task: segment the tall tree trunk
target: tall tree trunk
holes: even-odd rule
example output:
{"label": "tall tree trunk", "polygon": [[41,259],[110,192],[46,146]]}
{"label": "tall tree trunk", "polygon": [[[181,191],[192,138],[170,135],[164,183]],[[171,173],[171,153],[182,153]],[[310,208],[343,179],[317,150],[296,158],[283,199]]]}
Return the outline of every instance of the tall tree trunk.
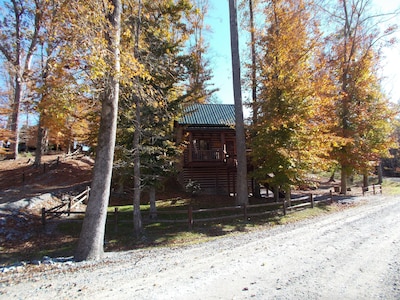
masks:
{"label": "tall tree trunk", "polygon": [[[142,220],[140,208],[141,183],[140,160],[140,146],[141,124],[140,98],[139,95],[135,95],[135,112],[136,116],[135,121],[133,143],[134,155],[133,153],[134,169],[134,185],[133,208],[134,234],[138,240],[143,233]],[[141,29],[141,11],[142,5],[141,0],[138,0],[138,14],[136,32],[136,38],[134,52],[136,59],[139,59],[139,40]]]}
{"label": "tall tree trunk", "polygon": [[383,174],[382,165],[382,161],[379,161],[379,163],[377,167],[378,177],[378,184],[382,184],[383,182]]}
{"label": "tall tree trunk", "polygon": [[[348,13],[347,8],[347,0],[343,0],[342,3],[345,17],[344,22],[343,30],[344,40],[344,44],[342,56],[342,72],[341,77],[342,83],[342,93],[344,94],[341,105],[342,107],[342,114],[341,118],[342,126],[342,138],[350,138],[349,127],[349,106],[350,102],[348,90],[349,83],[348,80],[349,76],[350,60],[352,56],[351,51],[348,54],[348,45],[350,41],[351,36],[351,32]],[[347,193],[347,183],[348,177],[347,170],[348,166],[342,162],[341,165],[341,194],[346,195]],[[346,156],[348,147],[345,145],[342,150]]]}
{"label": "tall tree trunk", "polygon": [[15,78],[14,102],[12,108],[11,122],[11,126],[10,131],[14,133],[13,139],[10,144],[11,151],[14,153],[13,156],[14,159],[18,159],[19,153],[18,148],[20,137],[20,130],[19,126],[20,112],[22,95],[23,91],[22,87],[23,85],[23,81],[22,76],[17,75]]}
{"label": "tall tree trunk", "polygon": [[348,194],[347,193],[347,181],[348,179],[347,172],[344,166],[342,164],[341,173],[341,189],[340,193],[344,195]]}
{"label": "tall tree trunk", "polygon": [[333,170],[329,179],[328,182],[335,182],[334,176],[335,178],[336,166]]}
{"label": "tall tree trunk", "polygon": [[[11,119],[11,124],[10,129],[14,135],[13,139],[11,142],[11,150],[13,151],[14,159],[18,159],[18,149],[20,138],[20,132],[19,123],[21,103],[23,94],[23,89],[25,85],[25,75],[30,69],[32,58],[36,50],[36,46],[39,38],[39,34],[44,7],[42,1],[34,1],[34,12],[33,25],[26,21],[28,18],[27,12],[32,11],[27,7],[33,3],[28,3],[16,1],[11,1],[9,8],[10,8],[15,17],[13,20],[9,20],[12,27],[9,38],[11,43],[6,42],[5,45],[1,45],[0,51],[8,62],[14,67],[15,76],[14,89],[14,95]],[[28,31],[26,26],[31,25],[33,26],[29,30],[29,35],[24,35]],[[28,17],[32,20],[31,15]]]}
{"label": "tall tree trunk", "polygon": [[156,219],[157,217],[156,197],[156,190],[154,186],[150,186],[149,194],[150,210],[150,218],[152,219]]}
{"label": "tall tree trunk", "polygon": [[[252,115],[253,125],[257,124],[258,115],[257,98],[257,93],[256,70],[256,57],[255,36],[254,13],[253,4],[253,0],[249,0],[249,11],[250,23],[251,45],[251,57],[252,61],[251,68],[251,78],[252,100]],[[253,179],[253,196],[257,198],[261,198],[261,194],[260,187],[259,183],[257,179]]]}
{"label": "tall tree trunk", "polygon": [[257,179],[253,178],[252,181],[252,192],[254,197],[257,198],[261,198],[261,190],[260,185]]}
{"label": "tall tree trunk", "polygon": [[46,143],[47,135],[47,131],[42,125],[40,120],[39,120],[37,136],[37,142],[35,154],[35,158],[34,165],[36,166],[40,166],[42,160],[42,156],[43,156]]}
{"label": "tall tree trunk", "polygon": [[109,82],[105,89],[103,98],[97,152],[93,173],[93,177],[90,195],[83,225],[75,255],[75,260],[96,260],[101,258],[104,252],[104,243],[105,225],[109,200],[112,172],[114,152],[116,136],[118,107],[119,89],[120,55],[119,45],[120,45],[121,22],[122,6],[121,0],[110,0],[114,10],[109,16],[111,27],[108,33],[108,47],[111,54],[110,63],[113,66],[111,74],[109,74]]}
{"label": "tall tree trunk", "polygon": [[368,175],[368,171],[365,171],[363,174],[363,187],[366,187],[364,188],[368,187],[369,183],[368,180],[369,182],[368,178],[369,180]]}
{"label": "tall tree trunk", "polygon": [[236,0],[229,0],[230,23],[231,43],[232,68],[233,78],[233,88],[234,92],[236,136],[237,168],[237,199],[236,197],[237,204],[248,204],[247,172],[246,147],[244,124],[243,115],[243,110],[241,90],[240,62],[239,51],[237,16],[237,5]]}
{"label": "tall tree trunk", "polygon": [[141,182],[140,165],[140,134],[141,128],[140,123],[141,125],[140,116],[140,104],[139,97],[136,97],[135,104],[136,102],[136,113],[135,128],[133,142],[134,152],[133,156],[134,166],[134,187],[133,206],[134,232],[137,239],[142,235],[143,231],[142,225],[142,221],[140,209]]}
{"label": "tall tree trunk", "polygon": [[253,0],[249,0],[249,8],[250,22],[251,44],[251,57],[252,61],[251,68],[251,80],[252,94],[253,124],[257,123],[258,112],[257,101],[257,91],[256,70],[256,62],[255,31],[254,19],[253,6]]}
{"label": "tall tree trunk", "polygon": [[285,189],[285,196],[284,194],[285,200],[286,202],[288,207],[292,206],[291,205],[291,192],[290,187],[286,188]]}
{"label": "tall tree trunk", "polygon": [[273,190],[274,200],[276,203],[279,202],[280,198],[279,186],[277,185],[273,187]]}

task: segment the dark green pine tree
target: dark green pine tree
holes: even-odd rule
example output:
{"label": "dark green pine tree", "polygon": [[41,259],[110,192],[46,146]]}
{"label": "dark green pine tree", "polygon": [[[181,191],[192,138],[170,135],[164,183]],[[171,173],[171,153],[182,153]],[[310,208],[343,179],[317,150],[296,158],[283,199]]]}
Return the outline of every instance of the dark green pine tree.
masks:
{"label": "dark green pine tree", "polygon": [[[145,186],[154,191],[164,177],[173,172],[174,166],[173,162],[179,153],[179,145],[175,145],[173,141],[173,121],[179,117],[181,108],[188,95],[184,91],[184,86],[189,76],[188,62],[191,58],[184,51],[190,33],[185,16],[196,13],[189,1],[179,1],[173,4],[169,1],[156,0],[158,1],[142,1],[142,6],[130,15],[137,17],[131,17],[125,25],[136,39],[134,48],[135,58],[140,64],[143,75],[135,77],[132,81],[124,85],[122,91],[123,95],[120,108],[117,160],[115,167],[114,181],[121,186],[129,186],[133,177],[134,183],[134,219],[140,219],[140,194]],[[138,238],[143,234],[140,222],[135,223],[135,233]]]}

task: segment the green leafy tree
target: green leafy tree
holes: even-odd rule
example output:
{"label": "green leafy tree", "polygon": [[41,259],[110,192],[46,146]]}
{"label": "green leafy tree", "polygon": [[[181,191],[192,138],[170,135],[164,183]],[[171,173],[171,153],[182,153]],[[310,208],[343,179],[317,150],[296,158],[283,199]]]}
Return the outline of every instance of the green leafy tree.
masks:
{"label": "green leafy tree", "polygon": [[18,158],[19,130],[19,125],[21,104],[26,96],[26,84],[29,80],[32,64],[33,57],[38,45],[42,19],[45,8],[45,1],[39,0],[11,0],[7,1],[3,1],[0,13],[0,52],[10,67],[10,74],[13,78],[13,83],[12,112],[10,118],[10,130],[13,134],[11,146],[15,159]]}
{"label": "green leafy tree", "polygon": [[313,84],[314,74],[318,73],[318,58],[316,54],[319,44],[318,38],[319,34],[306,1],[277,0],[268,2],[264,10],[266,27],[258,41],[258,46],[262,54],[260,61],[260,89],[256,108],[258,112],[256,122],[251,129],[252,133],[251,142],[253,166],[257,166],[254,171],[255,178],[262,182],[281,187],[289,194],[291,186],[304,180],[307,171],[316,167],[324,151],[319,146],[323,144],[324,136],[319,130],[318,113],[318,106],[322,98],[317,93]]}
{"label": "green leafy tree", "polygon": [[329,38],[330,68],[333,80],[336,86],[337,96],[335,113],[337,126],[333,133],[342,140],[334,146],[332,157],[338,161],[341,167],[341,193],[346,194],[348,177],[355,171],[368,172],[370,161],[376,161],[379,156],[385,155],[391,144],[389,139],[392,115],[387,102],[380,91],[378,71],[380,56],[380,50],[397,27],[389,26],[384,32],[380,32],[378,24],[384,23],[388,15],[374,15],[370,12],[371,6],[370,1],[360,0],[342,0],[330,12],[330,20],[336,22],[336,30]]}
{"label": "green leafy tree", "polygon": [[242,0],[239,8],[242,10],[243,26],[250,34],[250,39],[248,43],[249,54],[249,58],[248,60],[252,63],[245,63],[247,73],[245,78],[249,78],[249,80],[244,79],[244,83],[251,91],[251,99],[248,104],[251,108],[252,118],[252,122],[255,123],[257,122],[258,109],[257,103],[258,91],[259,69],[259,61],[257,45],[257,41],[259,37],[260,33],[260,29],[258,27],[263,26],[259,24],[258,25],[256,20],[258,16],[262,15],[261,10],[262,12],[261,0]]}
{"label": "green leafy tree", "polygon": [[[38,52],[40,56],[33,64],[30,88],[36,107],[36,111],[39,115],[38,132],[35,160],[35,165],[40,165],[42,155],[46,150],[46,146],[50,137],[58,146],[62,146],[64,149],[69,148],[74,138],[74,124],[78,123],[82,125],[85,121],[77,118],[82,111],[82,104],[88,101],[80,95],[82,83],[78,83],[76,76],[77,64],[71,64],[70,48],[68,40],[71,33],[65,30],[65,21],[64,17],[66,12],[71,8],[60,1],[53,1],[46,4],[46,10],[42,12],[42,29],[39,34]],[[82,76],[78,80],[83,81]]]}
{"label": "green leafy tree", "polygon": [[[118,145],[118,153],[120,157],[115,165],[118,171],[116,177],[119,184],[125,185],[126,180],[133,178],[134,198],[134,229],[136,237],[140,237],[143,233],[140,211],[140,193],[145,184],[151,189],[157,186],[161,178],[173,170],[170,162],[174,160],[179,148],[174,145],[172,138],[173,121],[179,115],[181,105],[187,97],[184,91],[184,85],[188,77],[188,56],[184,51],[191,32],[188,27],[187,20],[195,11],[189,1],[171,1],[159,0],[157,1],[141,1],[139,6],[132,6],[127,14],[131,15],[124,24],[124,33],[122,42],[124,53],[128,53],[130,48],[134,54],[133,58],[140,65],[141,73],[123,82]],[[129,64],[122,67],[129,69]]]}
{"label": "green leafy tree", "polygon": [[189,29],[191,33],[189,52],[187,59],[185,64],[189,72],[188,84],[186,88],[187,101],[193,103],[200,103],[211,102],[212,94],[219,89],[212,88],[210,81],[212,78],[212,74],[210,66],[210,59],[206,57],[206,53],[210,45],[206,41],[204,35],[209,29],[205,23],[205,18],[208,12],[209,4],[208,0],[193,0],[195,8],[192,13],[188,15],[188,21]]}
{"label": "green leafy tree", "polygon": [[9,129],[10,125],[12,110],[13,88],[13,77],[10,73],[9,63],[5,62],[3,64],[3,68],[1,72],[1,76],[3,77],[3,85],[0,89],[0,145],[1,143],[0,151],[0,155],[8,155],[8,149],[5,148],[6,143],[11,140],[12,140],[13,136],[13,132]]}
{"label": "green leafy tree", "polygon": [[104,27],[102,33],[106,36],[103,44],[105,56],[102,57],[109,67],[105,70],[104,77],[104,87],[102,101],[102,109],[97,150],[90,196],[77,248],[75,254],[75,260],[95,260],[102,257],[104,249],[104,237],[108,203],[110,192],[112,169],[117,125],[119,90],[120,60],[120,48],[121,26],[122,4],[120,0],[111,0],[103,9],[99,24],[109,25]]}

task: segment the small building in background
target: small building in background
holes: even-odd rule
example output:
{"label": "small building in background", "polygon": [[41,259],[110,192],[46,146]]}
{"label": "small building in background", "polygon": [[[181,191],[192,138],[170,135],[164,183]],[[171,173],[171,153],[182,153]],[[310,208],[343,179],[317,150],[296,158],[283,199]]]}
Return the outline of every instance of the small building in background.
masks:
{"label": "small building in background", "polygon": [[187,146],[182,157],[179,168],[180,171],[179,180],[183,187],[190,181],[194,181],[200,184],[201,194],[228,195],[235,194],[236,176],[236,145],[235,122],[235,114],[234,105],[226,104],[194,104],[185,109],[183,117],[178,120],[175,124],[177,143],[185,142]]}

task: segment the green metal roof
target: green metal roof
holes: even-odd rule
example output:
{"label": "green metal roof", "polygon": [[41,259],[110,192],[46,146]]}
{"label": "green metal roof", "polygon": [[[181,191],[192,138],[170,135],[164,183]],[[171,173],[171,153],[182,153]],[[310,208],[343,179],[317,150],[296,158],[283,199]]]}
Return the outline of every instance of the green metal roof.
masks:
{"label": "green metal roof", "polygon": [[194,104],[189,106],[184,109],[184,116],[179,119],[178,123],[183,125],[206,126],[235,126],[235,110],[233,104]]}

